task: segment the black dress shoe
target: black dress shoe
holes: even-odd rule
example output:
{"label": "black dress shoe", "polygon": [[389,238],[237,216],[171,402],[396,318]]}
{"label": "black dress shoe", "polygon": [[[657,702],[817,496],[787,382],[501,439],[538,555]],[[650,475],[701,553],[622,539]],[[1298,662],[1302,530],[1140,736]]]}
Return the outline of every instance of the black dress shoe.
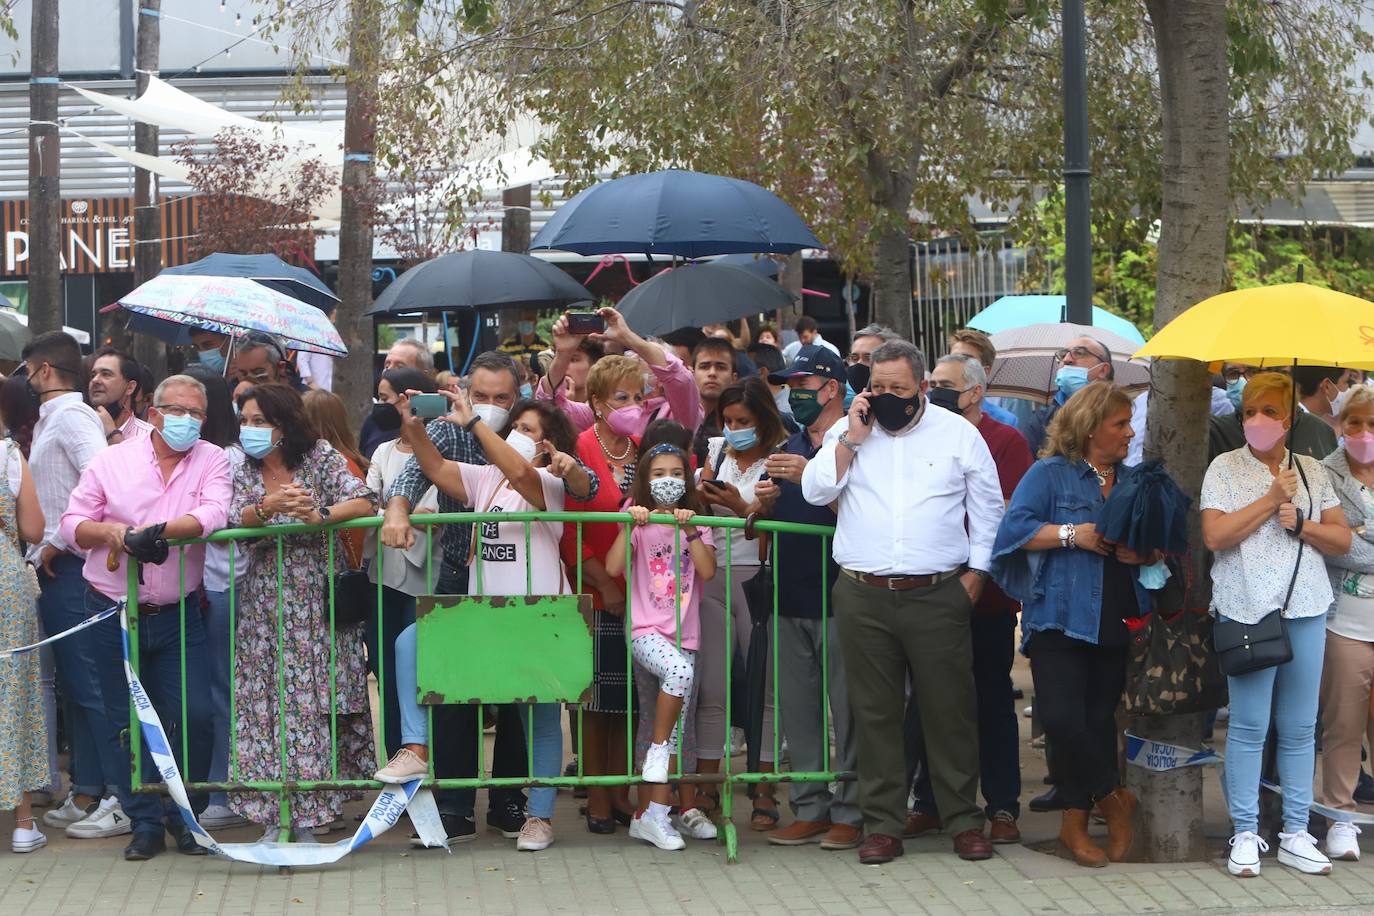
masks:
{"label": "black dress shoe", "polygon": [[192,832],[182,819],[179,813],[167,815],[164,819],[165,826],[174,839],[177,850],[181,855],[203,856],[207,854],[207,849],[197,843]]}
{"label": "black dress shoe", "polygon": [[1357,786],[1354,791],[1353,796],[1355,801],[1360,804],[1374,804],[1374,779],[1366,772],[1362,768]]}
{"label": "black dress shoe", "polygon": [[615,834],[617,821],[613,818],[602,819],[593,817],[589,813],[585,815],[586,825],[589,832],[595,834],[604,835]]}
{"label": "black dress shoe", "polygon": [[1065,809],[1065,805],[1059,793],[1057,786],[1051,786],[1049,790],[1041,795],[1031,799],[1029,803],[1030,810],[1037,812],[1045,812]]}
{"label": "black dress shoe", "polygon": [[165,835],[160,831],[156,833],[146,831],[144,832],[135,832],[131,841],[124,850],[124,857],[126,861],[147,861],[166,850]]}

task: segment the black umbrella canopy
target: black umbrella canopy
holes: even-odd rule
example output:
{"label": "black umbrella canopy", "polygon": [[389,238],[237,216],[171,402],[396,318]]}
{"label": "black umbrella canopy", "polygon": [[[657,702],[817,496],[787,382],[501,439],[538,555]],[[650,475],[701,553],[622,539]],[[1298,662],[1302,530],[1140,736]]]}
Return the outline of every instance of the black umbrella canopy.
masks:
{"label": "black umbrella canopy", "polygon": [[689,265],[661,272],[638,286],[619,301],[617,306],[630,327],[641,335],[662,335],[680,328],[729,321],[792,306],[792,295],[776,283],[740,267],[710,263]]}
{"label": "black umbrella canopy", "polygon": [[525,254],[475,249],[443,255],[407,270],[382,293],[367,311],[368,315],[379,315],[471,309],[485,310],[561,308],[594,299],[591,293],[556,266]]}
{"label": "black umbrella canopy", "polygon": [[289,264],[274,254],[242,255],[216,252],[192,263],[164,268],[161,273],[172,274],[247,278],[327,312],[331,311],[337,306],[339,298],[323,280],[307,269]]}

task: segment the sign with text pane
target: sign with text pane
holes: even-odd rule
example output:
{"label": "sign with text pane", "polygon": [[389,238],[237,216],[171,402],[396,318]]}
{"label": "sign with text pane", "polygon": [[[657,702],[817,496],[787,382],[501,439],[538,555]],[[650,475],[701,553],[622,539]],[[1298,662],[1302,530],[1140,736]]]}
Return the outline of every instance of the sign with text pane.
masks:
{"label": "sign with text pane", "polygon": [[459,596],[437,595],[418,598],[416,621],[418,702],[423,705],[525,702],[581,702],[590,691],[593,671],[592,610],[590,595],[524,596]]}

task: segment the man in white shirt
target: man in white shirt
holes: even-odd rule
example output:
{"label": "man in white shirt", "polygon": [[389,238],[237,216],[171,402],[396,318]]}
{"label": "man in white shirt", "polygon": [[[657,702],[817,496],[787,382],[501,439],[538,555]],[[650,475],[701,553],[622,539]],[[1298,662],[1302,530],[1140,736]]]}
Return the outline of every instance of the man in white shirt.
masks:
{"label": "man in white shirt", "polygon": [[[81,356],[76,340],[59,330],[36,336],[23,350],[30,389],[40,405],[29,460],[45,522],[43,541],[30,547],[27,560],[37,568],[40,587],[39,612],[46,635],[54,635],[78,624],[92,613],[85,603],[84,555],[60,537],[58,526],[69,499],[87,465],[107,443],[100,416],[84,403],[79,387]],[[111,791],[129,776],[129,753],[118,743],[119,725],[110,721],[93,660],[97,651],[96,630],[119,624],[110,620],[52,644],[71,742],[72,795],[59,807],[44,814],[44,823],[78,838],[97,838],[130,833],[131,825]]]}
{"label": "man in white shirt", "polygon": [[815,318],[803,314],[797,321],[794,327],[799,339],[788,343],[784,349],[784,357],[789,363],[795,360],[797,354],[801,347],[813,345],[824,347],[839,356],[843,356],[835,345],[827,341],[821,336]]}
{"label": "man in white shirt", "polygon": [[860,798],[867,836],[858,853],[862,864],[882,864],[903,853],[901,836],[906,822],[903,744],[903,712],[908,668],[925,733],[935,798],[956,852],[964,859],[987,859],[993,854],[977,799],[979,765],[970,619],[988,573],[992,544],[1005,507],[995,463],[976,427],[949,411],[927,409],[924,359],[916,346],[898,339],[873,351],[870,388],[855,398],[847,418],[834,426],[802,476],[803,496],[814,506],[839,501],[833,555],[842,570],[833,593],[858,741]]}

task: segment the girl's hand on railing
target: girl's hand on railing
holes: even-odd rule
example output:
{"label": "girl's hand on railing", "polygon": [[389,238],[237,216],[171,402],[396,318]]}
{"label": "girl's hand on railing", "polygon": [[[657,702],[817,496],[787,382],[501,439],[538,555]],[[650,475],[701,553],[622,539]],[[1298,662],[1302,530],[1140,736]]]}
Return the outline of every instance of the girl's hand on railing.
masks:
{"label": "girl's hand on railing", "polygon": [[673,514],[678,524],[687,535],[695,533],[696,529],[691,523],[695,515],[694,510],[683,508],[675,509]]}
{"label": "girl's hand on railing", "polygon": [[650,509],[640,506],[631,506],[627,510],[636,525],[642,526],[648,523],[650,515]]}

